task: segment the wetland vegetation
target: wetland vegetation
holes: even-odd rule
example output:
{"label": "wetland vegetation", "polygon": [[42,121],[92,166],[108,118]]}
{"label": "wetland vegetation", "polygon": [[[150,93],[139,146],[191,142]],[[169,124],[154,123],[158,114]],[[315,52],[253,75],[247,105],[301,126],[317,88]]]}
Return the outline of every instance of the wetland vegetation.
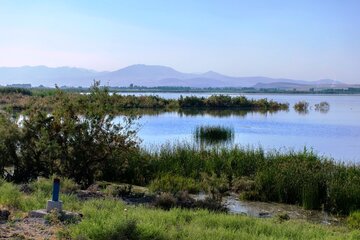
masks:
{"label": "wetland vegetation", "polygon": [[[39,97],[34,100],[31,96],[15,93],[12,97],[26,98],[23,118],[20,122],[9,113],[0,113],[0,174],[5,180],[1,181],[0,205],[8,207],[14,211],[26,211],[43,206],[50,193],[49,183],[40,183],[36,180],[40,177],[49,178],[55,174],[66,179],[63,185],[63,200],[68,209],[83,212],[84,218],[81,223],[72,225],[67,233],[73,237],[82,236],[86,239],[99,239],[104,235],[108,239],[116,239],[113,234],[134,234],[143,238],[151,238],[170,239],[175,236],[182,239],[198,236],[211,219],[216,234],[236,239],[241,236],[257,239],[267,232],[265,239],[291,236],[319,238],[318,231],[322,232],[321,236],[335,236],[334,239],[347,237],[356,239],[359,233],[355,231],[311,225],[312,230],[308,230],[300,223],[285,223],[287,230],[281,230],[283,225],[269,221],[197,210],[173,209],[167,212],[161,210],[142,207],[133,207],[124,215],[125,204],[111,199],[88,201],[81,201],[71,194],[73,185],[79,186],[84,189],[99,181],[116,182],[148,187],[154,193],[165,193],[170,195],[162,200],[162,205],[174,207],[174,197],[183,192],[199,193],[204,192],[218,203],[225,194],[235,193],[242,199],[257,201],[275,202],[300,205],[306,209],[322,209],[335,214],[349,215],[349,226],[356,228],[360,206],[360,165],[338,163],[328,158],[320,156],[307,149],[300,151],[265,151],[261,148],[245,148],[240,146],[203,148],[196,144],[184,143],[164,145],[150,150],[140,147],[133,121],[137,119],[131,116],[125,116],[122,124],[113,122],[114,99],[123,99],[114,106],[161,106],[165,108],[172,104],[188,102],[184,106],[191,108],[205,103],[214,107],[232,107],[236,101],[246,101],[241,97],[236,100],[227,97],[195,98],[181,99],[177,102],[156,97],[146,97],[142,98],[118,96],[109,96],[108,92],[95,86],[90,94],[77,96],[59,91],[50,97]],[[231,139],[232,132],[229,128],[206,126],[197,128],[195,135],[200,139]],[[278,105],[266,100],[257,100],[252,103],[269,109]],[[179,226],[174,222],[183,214],[189,223]],[[20,186],[15,184],[28,184],[30,189],[29,193],[20,192]],[[150,214],[155,220],[154,226],[150,220]],[[31,107],[26,105],[35,100]],[[257,231],[250,230],[256,225]],[[103,226],[99,230],[95,225]]]}
{"label": "wetland vegetation", "polygon": [[219,126],[199,126],[195,129],[194,136],[196,141],[201,144],[211,144],[225,143],[230,141],[233,140],[234,136],[234,131],[233,129],[229,127]]}
{"label": "wetland vegetation", "polygon": [[19,110],[27,110],[35,108],[51,111],[56,107],[56,103],[59,102],[59,98],[66,95],[67,99],[73,104],[74,109],[80,112],[84,109],[88,109],[92,107],[96,104],[108,113],[118,113],[126,109],[163,109],[172,110],[195,109],[224,109],[243,110],[270,111],[288,110],[289,105],[284,103],[279,103],[271,100],[263,99],[258,100],[248,99],[242,96],[236,97],[232,97],[224,95],[214,95],[208,98],[192,96],[181,97],[177,100],[173,99],[167,99],[156,96],[139,96],[127,95],[109,94],[108,89],[99,87],[99,83],[95,83],[93,88],[90,89],[90,93],[96,91],[103,93],[101,98],[97,98],[96,101],[92,98],[93,94],[83,94],[71,92],[64,92],[59,89],[53,90],[37,90],[31,91],[27,89],[22,90],[13,88],[4,88],[0,93],[0,106],[8,111]]}

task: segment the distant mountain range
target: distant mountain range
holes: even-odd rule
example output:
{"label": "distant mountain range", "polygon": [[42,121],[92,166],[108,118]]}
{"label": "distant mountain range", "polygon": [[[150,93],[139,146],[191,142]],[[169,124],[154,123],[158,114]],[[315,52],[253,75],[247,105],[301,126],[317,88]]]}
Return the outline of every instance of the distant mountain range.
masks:
{"label": "distant mountain range", "polygon": [[211,71],[199,74],[191,73],[183,73],[169,67],[164,66],[139,64],[130,66],[114,71],[99,72],[92,70],[79,68],[63,67],[52,68],[44,66],[4,67],[0,67],[0,85],[17,84],[24,84],[29,83],[33,86],[44,85],[42,86],[53,87],[56,83],[58,86],[79,87],[77,86],[87,87],[91,85],[94,79],[100,80],[103,85],[118,87],[128,86],[131,84],[139,86],[153,87],[158,86],[171,86],[194,87],[204,88],[205,87],[253,87],[257,88],[302,89],[307,89],[312,87],[333,88],[346,87],[350,85],[337,81],[329,79],[324,79],[316,81],[311,81],[287,79],[279,79],[264,77],[232,77]]}

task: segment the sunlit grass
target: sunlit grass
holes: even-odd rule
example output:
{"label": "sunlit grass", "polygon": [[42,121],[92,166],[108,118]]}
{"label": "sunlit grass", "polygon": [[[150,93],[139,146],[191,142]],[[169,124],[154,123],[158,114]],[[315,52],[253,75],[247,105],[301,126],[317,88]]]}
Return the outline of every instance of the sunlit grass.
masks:
{"label": "sunlit grass", "polygon": [[86,201],[81,210],[84,215],[83,219],[79,224],[71,226],[68,231],[72,237],[80,239],[96,239],[100,240],[125,239],[230,239],[336,239],[357,239],[360,235],[360,231],[350,231],[344,227],[331,227],[311,224],[299,221],[290,221],[281,223],[271,219],[256,219],[238,215],[233,215],[217,213],[213,213],[203,210],[190,211],[192,210],[173,209],[169,211],[165,211],[157,209],[150,209],[143,207],[136,207],[125,205],[119,201],[105,200]]}

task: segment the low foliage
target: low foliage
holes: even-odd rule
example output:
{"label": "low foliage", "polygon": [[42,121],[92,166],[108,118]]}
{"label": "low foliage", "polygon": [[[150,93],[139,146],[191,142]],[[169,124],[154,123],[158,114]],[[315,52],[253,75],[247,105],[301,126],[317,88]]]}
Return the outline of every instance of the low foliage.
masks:
{"label": "low foliage", "polygon": [[100,91],[96,86],[89,95],[90,103],[81,116],[77,112],[71,100],[60,91],[56,96],[59,100],[53,104],[58,105],[51,114],[35,109],[24,118],[19,126],[2,116],[0,120],[3,124],[0,128],[0,155],[1,159],[0,166],[0,174],[5,176],[5,167],[10,165],[13,169],[13,173],[7,172],[6,177],[16,182],[24,182],[35,179],[40,176],[49,177],[55,174],[73,179],[78,183],[87,187],[97,179],[111,180],[107,176],[115,176],[120,173],[132,152],[137,151],[137,140],[135,136],[136,132],[132,127],[132,118],[124,118],[125,124],[113,124],[113,117],[100,108],[96,107],[98,99],[103,99],[108,93]]}
{"label": "low foliage", "polygon": [[305,101],[300,101],[294,105],[294,108],[297,112],[302,113],[307,113],[309,109],[309,103]]}
{"label": "low foliage", "polygon": [[225,108],[239,108],[243,109],[272,110],[288,110],[288,104],[284,103],[279,103],[271,100],[263,99],[256,100],[254,99],[247,99],[245,96],[233,97],[226,95],[213,95],[207,98],[192,96],[188,96],[184,98],[181,96],[178,101],[179,107],[182,108]]}
{"label": "low foliage", "polygon": [[347,220],[349,227],[351,227],[351,228],[360,230],[360,211],[356,211],[351,213]]}
{"label": "low foliage", "polygon": [[32,91],[28,89],[22,88],[6,87],[0,87],[0,94],[18,94],[31,96],[32,95]]}
{"label": "low foliage", "polygon": [[[59,89],[32,89],[31,91],[26,89],[20,89],[0,88],[0,106],[6,107],[10,110],[31,110],[34,106],[41,110],[52,111],[56,108],[59,102],[59,92],[68,99],[69,99],[78,113],[83,113],[83,111],[93,107],[101,108],[108,113],[115,114],[121,113],[123,110],[132,109],[165,109],[169,110],[192,109],[223,109],[269,111],[288,110],[288,103],[281,103],[266,99],[248,99],[244,96],[234,97],[223,95],[213,95],[207,98],[193,96],[187,97],[181,97],[177,100],[173,99],[167,99],[154,95],[146,96],[124,95],[115,93],[110,95],[108,88],[100,87],[99,82],[93,83],[100,91],[106,93],[97,99],[95,106],[91,94],[83,94],[68,90],[66,92]],[[91,92],[95,89],[92,88],[88,90]],[[11,98],[11,102],[6,100]]]}
{"label": "low foliage", "polygon": [[[356,165],[344,165],[319,156],[308,149],[298,152],[283,152],[273,151],[265,154],[262,149],[230,148],[204,149],[185,144],[171,146],[165,145],[158,151],[144,154],[149,161],[145,169],[152,169],[152,178],[159,179],[155,181],[158,187],[153,189],[175,192],[181,190],[189,190],[191,185],[182,184],[180,188],[179,183],[192,182],[188,179],[201,183],[201,188],[211,194],[220,195],[230,189],[240,192],[242,198],[253,200],[270,201],[301,205],[308,209],[319,209],[323,207],[329,211],[343,214],[347,214],[360,208],[360,168]],[[206,187],[203,180],[207,182]],[[163,180],[158,180],[165,176]]]}
{"label": "low foliage", "polygon": [[234,137],[234,131],[232,128],[220,126],[201,126],[197,127],[194,133],[195,140],[200,143],[203,144],[213,144],[230,142]]}
{"label": "low foliage", "polygon": [[[167,211],[156,209],[148,209],[144,207],[129,207],[118,201],[104,200],[87,201],[83,206],[81,210],[84,215],[83,220],[78,224],[69,226],[67,230],[72,238],[77,239],[132,239],[123,237],[125,232],[130,232],[139,239],[196,239],[200,240],[205,239],[247,239],[251,240],[280,239],[328,239],[358,239],[360,232],[356,231],[349,231],[344,228],[315,225],[302,222],[288,221],[279,222],[268,219],[255,219],[244,216],[223,214],[215,213],[204,210],[199,210],[171,209]],[[127,211],[123,211],[126,207]]]}
{"label": "low foliage", "polygon": [[193,179],[174,175],[166,174],[163,176],[155,179],[150,183],[149,188],[151,191],[156,192],[169,192],[174,194],[181,191],[188,191],[191,193],[196,193],[200,191],[201,189],[201,184],[197,182]]}
{"label": "low foliage", "polygon": [[[285,221],[289,218],[285,215],[279,216],[279,220],[259,219],[238,215],[210,212],[206,210],[192,210],[173,208],[167,211],[139,206],[130,206],[118,200],[108,199],[81,201],[72,195],[64,193],[61,197],[65,209],[82,213],[84,218],[79,222],[70,222],[58,233],[59,239],[101,239],[160,239],[260,239],[331,239],[360,239],[360,230],[352,230],[342,227],[316,225],[295,220]],[[13,214],[16,209],[25,212],[35,209],[43,208],[48,198],[45,187],[40,187],[30,195],[20,192],[17,186],[12,184],[1,181],[0,186],[0,205],[4,207],[10,207]],[[357,229],[358,213],[352,213],[348,221],[350,227]],[[58,215],[54,214],[48,220],[57,223],[60,219]],[[45,180],[37,184],[41,185],[52,180]],[[177,196],[182,199],[185,197]],[[14,209],[15,204],[18,208]]]}

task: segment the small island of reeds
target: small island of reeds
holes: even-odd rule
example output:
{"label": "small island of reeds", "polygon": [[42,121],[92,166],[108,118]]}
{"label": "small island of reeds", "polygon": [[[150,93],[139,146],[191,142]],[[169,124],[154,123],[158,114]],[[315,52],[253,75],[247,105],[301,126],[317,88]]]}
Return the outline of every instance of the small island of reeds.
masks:
{"label": "small island of reeds", "polygon": [[38,90],[11,88],[0,88],[0,107],[9,111],[20,111],[27,110],[34,108],[50,111],[54,109],[61,98],[67,98],[72,104],[76,111],[82,113],[84,109],[99,107],[104,111],[108,113],[117,114],[122,112],[127,109],[145,109],[168,110],[175,111],[189,109],[210,109],[243,110],[269,112],[273,112],[283,110],[288,110],[289,104],[266,99],[249,99],[244,96],[239,96],[233,97],[225,95],[213,95],[207,98],[203,97],[191,96],[181,97],[178,99],[168,99],[153,95],[148,96],[123,95],[115,93],[110,93],[107,88],[101,88],[97,81],[88,93],[84,93],[67,91],[63,91],[59,89],[51,90]]}
{"label": "small island of reeds", "polygon": [[234,137],[234,129],[230,128],[231,127],[217,126],[198,126],[195,130],[194,134],[196,142],[208,144],[213,144],[230,142]]}

